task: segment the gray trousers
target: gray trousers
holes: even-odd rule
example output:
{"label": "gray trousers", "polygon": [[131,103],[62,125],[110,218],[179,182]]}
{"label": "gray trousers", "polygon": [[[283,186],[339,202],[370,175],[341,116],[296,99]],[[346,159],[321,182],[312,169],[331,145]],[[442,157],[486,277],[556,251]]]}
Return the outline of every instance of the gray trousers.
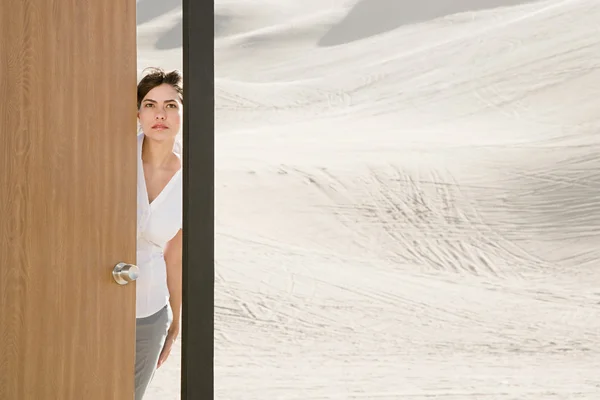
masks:
{"label": "gray trousers", "polygon": [[136,345],[135,368],[135,400],[142,400],[148,386],[154,375],[160,354],[166,338],[172,319],[169,305],[167,305],[156,313],[147,317],[136,319]]}

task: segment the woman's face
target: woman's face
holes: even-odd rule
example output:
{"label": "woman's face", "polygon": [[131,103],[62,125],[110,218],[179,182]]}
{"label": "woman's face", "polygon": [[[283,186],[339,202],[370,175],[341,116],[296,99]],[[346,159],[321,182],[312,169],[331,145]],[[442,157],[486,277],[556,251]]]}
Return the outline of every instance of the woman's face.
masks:
{"label": "woman's face", "polygon": [[149,91],[142,101],[138,113],[138,118],[142,129],[145,135],[152,139],[160,141],[169,140],[174,140],[180,130],[182,113],[182,104],[180,100],[179,94],[170,84],[162,84]]}

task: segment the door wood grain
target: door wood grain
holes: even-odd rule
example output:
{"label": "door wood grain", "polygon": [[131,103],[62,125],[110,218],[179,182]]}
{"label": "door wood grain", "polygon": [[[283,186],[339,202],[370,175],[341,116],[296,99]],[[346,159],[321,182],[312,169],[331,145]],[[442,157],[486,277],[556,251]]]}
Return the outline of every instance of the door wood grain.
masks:
{"label": "door wood grain", "polygon": [[135,283],[119,286],[112,279],[111,270],[119,262],[135,263],[136,217],[136,0],[0,0],[0,400],[82,400],[133,399],[135,336]]}

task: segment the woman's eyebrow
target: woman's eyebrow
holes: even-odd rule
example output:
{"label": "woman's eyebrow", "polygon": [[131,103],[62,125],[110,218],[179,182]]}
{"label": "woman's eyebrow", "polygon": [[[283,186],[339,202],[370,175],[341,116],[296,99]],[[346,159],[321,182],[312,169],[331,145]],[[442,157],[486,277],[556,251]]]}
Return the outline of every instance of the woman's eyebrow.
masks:
{"label": "woman's eyebrow", "polygon": [[[144,102],[147,102],[156,103],[158,102],[152,99],[145,99]],[[169,99],[164,101],[165,103],[170,102],[178,102],[174,99]]]}

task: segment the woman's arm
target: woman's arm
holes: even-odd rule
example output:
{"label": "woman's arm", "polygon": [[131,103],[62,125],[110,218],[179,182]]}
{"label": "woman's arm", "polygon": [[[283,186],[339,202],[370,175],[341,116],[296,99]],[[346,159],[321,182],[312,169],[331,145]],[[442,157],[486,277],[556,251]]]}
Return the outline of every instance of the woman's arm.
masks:
{"label": "woman's arm", "polygon": [[167,283],[170,296],[170,304],[173,315],[173,320],[170,327],[157,364],[157,369],[164,363],[169,356],[173,345],[180,332],[180,319],[182,299],[182,229],[168,242],[165,248],[164,255],[167,271]]}
{"label": "woman's arm", "polygon": [[168,242],[165,248],[164,255],[167,268],[167,283],[170,296],[170,304],[173,315],[172,327],[178,330],[179,332],[182,298],[182,230],[180,229],[176,235]]}

